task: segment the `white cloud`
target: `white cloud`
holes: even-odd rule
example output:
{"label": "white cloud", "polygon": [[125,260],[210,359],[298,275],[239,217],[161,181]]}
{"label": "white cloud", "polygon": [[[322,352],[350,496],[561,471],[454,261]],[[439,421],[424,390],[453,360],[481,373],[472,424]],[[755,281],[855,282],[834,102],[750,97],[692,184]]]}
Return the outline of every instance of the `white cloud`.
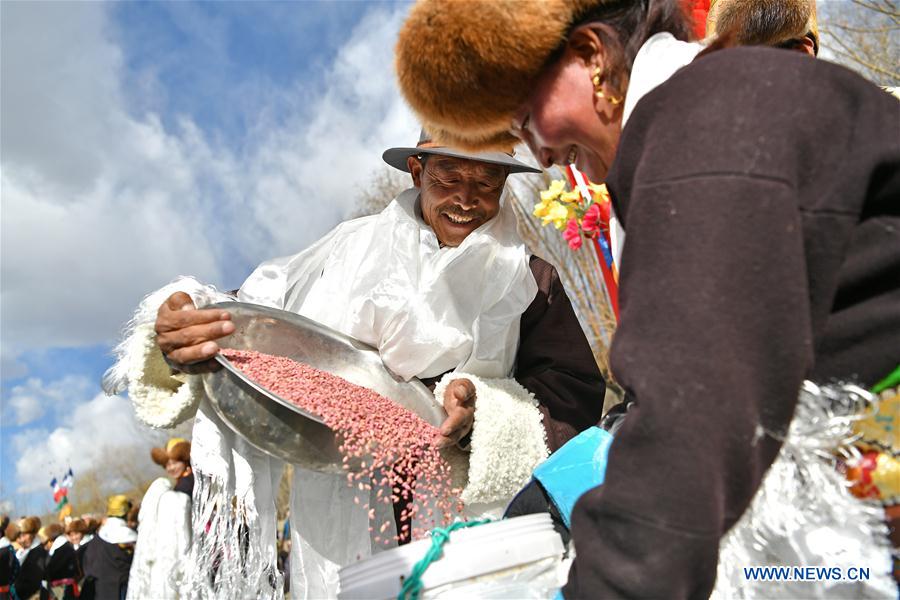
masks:
{"label": "white cloud", "polygon": [[[290,254],[312,241],[338,220],[351,213],[356,203],[355,194],[369,179],[373,170],[384,164],[379,157],[388,146],[415,144],[420,128],[397,90],[392,68],[394,42],[405,11],[372,10],[357,26],[327,72],[322,95],[308,106],[294,105],[294,116],[283,128],[266,130],[257,136],[252,170],[251,211],[272,237],[271,249]],[[302,99],[304,82],[298,82],[290,94]],[[298,236],[306,228],[307,236]]]}
{"label": "white cloud", "polygon": [[14,379],[19,378],[27,374],[28,370],[27,365],[18,360],[16,354],[10,349],[4,346],[0,346],[0,376],[4,379]]}
{"label": "white cloud", "polygon": [[[29,493],[47,488],[52,477],[61,475],[71,466],[77,478],[79,473],[102,466],[116,456],[124,454],[131,456],[135,449],[148,449],[166,438],[166,433],[147,429],[137,422],[128,400],[118,396],[110,396],[100,393],[88,401],[75,405],[62,421],[64,424],[51,430],[41,428],[29,429],[12,436],[11,447],[19,456],[15,463],[16,474],[20,493]],[[146,454],[146,460],[136,460],[133,466],[134,472],[162,475]]]}
{"label": "white cloud", "polygon": [[96,389],[96,384],[86,377],[77,375],[69,375],[50,383],[46,383],[37,378],[30,378],[22,384],[15,386],[11,389],[3,407],[4,419],[11,416],[15,424],[21,426],[29,423],[45,415],[48,410],[54,412],[63,417],[69,412],[70,407],[79,403],[90,397],[91,392]]}
{"label": "white cloud", "polygon": [[[248,267],[266,258],[299,251],[351,211],[355,192],[378,164],[384,147],[414,142],[418,128],[396,91],[392,69],[392,47],[405,9],[373,8],[352,33],[328,70],[321,96],[311,100],[301,80],[289,89],[273,89],[272,94],[305,99],[280,126],[266,121],[266,106],[259,106],[260,122],[240,145],[207,135],[185,116],[169,129],[153,111],[135,115],[122,90],[127,68],[110,32],[109,5],[101,3],[12,3],[5,5],[2,23],[2,207],[2,344],[4,368],[14,369],[17,352],[41,347],[90,345],[112,341],[141,296],[181,273],[226,286],[238,286]],[[222,32],[212,32],[218,45]]]}
{"label": "white cloud", "polygon": [[123,102],[119,83],[122,67],[119,49],[105,40],[105,4],[13,3],[4,7],[3,31],[2,142],[2,291],[3,346],[6,353],[39,347],[93,344],[111,340],[119,324],[147,288],[164,282],[183,270],[214,281],[220,276],[211,239],[197,234],[190,220],[203,212],[204,193],[193,158],[196,141],[188,127],[174,135],[164,130],[155,114],[132,118]]}

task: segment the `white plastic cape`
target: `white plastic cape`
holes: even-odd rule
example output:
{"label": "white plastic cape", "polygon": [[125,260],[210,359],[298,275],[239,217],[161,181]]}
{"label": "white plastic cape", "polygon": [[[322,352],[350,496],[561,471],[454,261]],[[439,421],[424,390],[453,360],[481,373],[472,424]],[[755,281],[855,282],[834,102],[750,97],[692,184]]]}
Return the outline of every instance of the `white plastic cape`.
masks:
{"label": "white plastic cape", "polygon": [[31,545],[27,548],[21,548],[16,551],[16,556],[19,563],[21,565],[32,549],[36,547],[41,544],[41,543],[37,536],[35,536]]}
{"label": "white plastic cape", "polygon": [[174,490],[169,478],[161,477],[152,483],[142,500],[138,517],[139,524],[137,541],[130,571],[127,598],[137,600],[148,598],[167,600],[188,597],[183,586],[191,537],[191,498],[186,494]]}
{"label": "white plastic cape", "polygon": [[[345,222],[302,253],[261,264],[242,286],[238,299],[299,313],[377,348],[386,367],[405,379],[437,376],[451,369],[499,379],[511,374],[518,345],[520,318],[538,291],[528,263],[529,255],[518,234],[515,215],[504,197],[498,216],[468,235],[458,248],[441,247],[432,229],[422,221],[418,207],[418,189],[412,188],[401,193],[381,214]],[[347,486],[344,476],[316,473],[295,467],[292,500],[292,596],[299,598],[335,597],[340,567],[370,555],[377,549],[368,532],[370,506],[376,510],[375,522],[393,523],[391,509],[371,497]],[[379,535],[390,538],[395,532],[387,530]]]}
{"label": "white plastic cape", "polygon": [[511,373],[518,344],[519,318],[538,292],[529,264],[527,251],[517,232],[515,214],[504,197],[498,215],[465,238],[460,247],[440,247],[435,235],[418,214],[418,189],[412,188],[401,193],[381,214],[345,222],[302,253],[261,264],[242,286],[238,299],[294,311],[377,348],[385,365],[402,378],[433,377],[455,368],[486,377],[506,377]]}
{"label": "white plastic cape", "polygon": [[62,535],[56,538],[53,542],[51,546],[48,550],[48,555],[52,557],[57,550],[68,542],[66,536]]}

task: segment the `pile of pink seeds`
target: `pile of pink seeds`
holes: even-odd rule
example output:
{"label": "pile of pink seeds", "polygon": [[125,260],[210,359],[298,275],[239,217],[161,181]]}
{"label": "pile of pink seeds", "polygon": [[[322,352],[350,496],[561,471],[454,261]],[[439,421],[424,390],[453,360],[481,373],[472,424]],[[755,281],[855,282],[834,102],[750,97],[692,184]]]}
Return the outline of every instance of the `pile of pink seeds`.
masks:
{"label": "pile of pink seeds", "polygon": [[[449,466],[441,454],[436,442],[440,437],[439,430],[411,412],[372,390],[351,383],[339,377],[287,358],[246,350],[224,349],[220,352],[248,377],[273,393],[320,417],[324,423],[338,434],[349,485],[357,485],[360,490],[368,491],[376,484],[378,501],[393,505],[402,505],[398,526],[400,530],[394,539],[418,539],[427,532],[418,528],[409,529],[418,511],[425,510],[429,520],[440,518],[445,526],[450,523],[454,512],[460,513],[459,490],[452,487]],[[382,537],[391,523],[373,523],[375,510],[369,509],[370,526],[376,542],[389,543],[391,538]],[[359,470],[351,473],[349,465],[358,463]],[[421,502],[412,502],[414,494]]]}

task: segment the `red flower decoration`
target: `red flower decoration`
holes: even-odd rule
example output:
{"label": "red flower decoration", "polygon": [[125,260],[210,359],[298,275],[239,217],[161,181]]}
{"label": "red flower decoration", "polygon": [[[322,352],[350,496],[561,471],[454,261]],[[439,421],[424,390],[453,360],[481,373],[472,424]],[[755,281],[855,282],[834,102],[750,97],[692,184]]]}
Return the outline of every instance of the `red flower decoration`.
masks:
{"label": "red flower decoration", "polygon": [[582,229],[586,235],[593,236],[600,232],[600,226],[601,214],[599,205],[597,203],[593,203],[585,212],[582,221]]}
{"label": "red flower decoration", "polygon": [[563,236],[572,250],[578,250],[582,244],[582,238],[579,229],[578,221],[574,218],[569,220],[566,228],[563,233]]}

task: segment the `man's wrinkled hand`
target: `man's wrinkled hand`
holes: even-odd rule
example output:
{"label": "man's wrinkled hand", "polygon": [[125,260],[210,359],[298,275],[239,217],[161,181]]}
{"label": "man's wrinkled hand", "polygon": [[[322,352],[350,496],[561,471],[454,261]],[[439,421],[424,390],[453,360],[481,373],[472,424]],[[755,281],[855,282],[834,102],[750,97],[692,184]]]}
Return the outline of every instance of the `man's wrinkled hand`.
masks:
{"label": "man's wrinkled hand", "polygon": [[201,372],[210,369],[214,366],[210,360],[220,349],[215,341],[234,332],[235,327],[228,312],[220,309],[197,309],[189,295],[182,292],[176,292],[169,297],[159,309],[155,326],[157,344],[170,364],[186,372]]}
{"label": "man's wrinkled hand", "polygon": [[444,393],[443,404],[448,417],[440,427],[441,438],[439,444],[444,447],[456,444],[470,432],[474,424],[476,394],[475,385],[468,379],[463,378],[451,380]]}

